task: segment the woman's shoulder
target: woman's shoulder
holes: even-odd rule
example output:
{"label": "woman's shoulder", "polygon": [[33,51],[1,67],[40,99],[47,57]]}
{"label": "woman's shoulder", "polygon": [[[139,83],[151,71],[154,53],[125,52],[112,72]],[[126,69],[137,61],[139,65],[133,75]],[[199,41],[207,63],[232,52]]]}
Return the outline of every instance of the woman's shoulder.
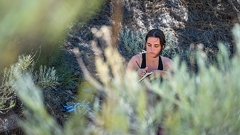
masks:
{"label": "woman's shoulder", "polygon": [[[139,54],[132,56],[132,57],[128,63],[127,68],[134,70],[137,70],[139,67],[141,56],[141,54]],[[136,65],[136,61],[137,63],[139,65]]]}
{"label": "woman's shoulder", "polygon": [[131,59],[135,61],[139,61],[141,59],[141,55],[143,54],[137,54],[133,56],[132,57]]}
{"label": "woman's shoulder", "polygon": [[161,56],[161,59],[164,61],[168,62],[172,62],[172,60],[171,59],[167,57]]}
{"label": "woman's shoulder", "polygon": [[164,67],[164,69],[171,69],[172,68],[172,64],[173,62],[170,58],[162,56],[161,57]]}

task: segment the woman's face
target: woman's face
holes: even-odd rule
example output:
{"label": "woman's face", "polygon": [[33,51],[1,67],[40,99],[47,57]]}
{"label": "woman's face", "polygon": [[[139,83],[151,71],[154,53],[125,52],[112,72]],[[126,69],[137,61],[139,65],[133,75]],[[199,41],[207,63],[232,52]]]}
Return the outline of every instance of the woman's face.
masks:
{"label": "woman's face", "polygon": [[162,49],[162,46],[160,44],[160,39],[155,37],[148,37],[147,39],[146,46],[146,50],[148,54],[149,55],[153,57],[157,57],[159,56]]}

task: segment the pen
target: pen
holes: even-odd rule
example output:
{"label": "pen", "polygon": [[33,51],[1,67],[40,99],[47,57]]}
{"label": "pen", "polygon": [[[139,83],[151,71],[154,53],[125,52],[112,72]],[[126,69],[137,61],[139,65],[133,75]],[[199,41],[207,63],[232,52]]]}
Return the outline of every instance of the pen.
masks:
{"label": "pen", "polygon": [[139,68],[140,68],[140,66],[137,61],[135,61]]}
{"label": "pen", "polygon": [[[139,68],[141,68],[138,62],[136,61],[135,61]],[[146,72],[147,74],[147,69]]]}

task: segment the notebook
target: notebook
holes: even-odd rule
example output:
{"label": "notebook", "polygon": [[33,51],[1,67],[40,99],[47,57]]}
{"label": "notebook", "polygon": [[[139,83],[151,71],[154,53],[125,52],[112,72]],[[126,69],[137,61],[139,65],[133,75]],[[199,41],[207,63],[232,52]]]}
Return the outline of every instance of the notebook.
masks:
{"label": "notebook", "polygon": [[148,72],[142,77],[141,78],[138,82],[140,82],[147,77],[152,74],[153,74],[153,70],[152,72]]}

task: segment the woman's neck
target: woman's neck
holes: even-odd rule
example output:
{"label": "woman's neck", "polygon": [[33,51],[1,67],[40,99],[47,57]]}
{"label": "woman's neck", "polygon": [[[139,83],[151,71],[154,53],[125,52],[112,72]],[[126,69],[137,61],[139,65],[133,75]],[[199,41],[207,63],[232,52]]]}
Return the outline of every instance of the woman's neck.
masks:
{"label": "woman's neck", "polygon": [[154,63],[159,60],[159,56],[155,57],[150,57],[147,53],[146,55],[146,61],[148,61],[150,63]]}

